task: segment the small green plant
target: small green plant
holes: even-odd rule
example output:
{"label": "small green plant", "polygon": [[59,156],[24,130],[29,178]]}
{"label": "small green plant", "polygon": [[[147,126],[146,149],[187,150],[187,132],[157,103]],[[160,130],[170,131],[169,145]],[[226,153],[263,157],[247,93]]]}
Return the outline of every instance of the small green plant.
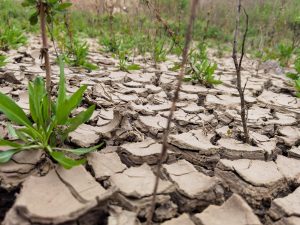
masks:
{"label": "small green plant", "polygon": [[67,51],[64,55],[64,60],[65,58],[66,63],[72,66],[78,67],[82,67],[89,70],[94,70],[98,68],[98,66],[88,62],[87,58],[89,51],[89,45],[85,42],[81,43],[78,39],[74,39],[74,41],[72,45],[70,44],[71,43],[67,44]]}
{"label": "small green plant", "polygon": [[277,57],[282,67],[283,66],[288,66],[290,60],[292,56],[294,49],[292,45],[284,44],[282,43],[277,46]]}
{"label": "small green plant", "polygon": [[0,48],[3,50],[15,49],[27,43],[27,39],[22,30],[16,26],[9,27],[5,26],[4,25],[0,31]]}
{"label": "small green plant", "polygon": [[300,56],[296,59],[295,64],[295,68],[296,72],[294,73],[287,73],[286,76],[291,79],[293,80],[296,92],[296,95],[299,99],[300,97]]}
{"label": "small green plant", "polygon": [[120,48],[120,44],[118,40],[115,37],[111,38],[107,35],[105,34],[103,34],[100,39],[99,42],[103,47],[103,51],[105,52],[116,53],[118,52]]}
{"label": "small green plant", "polygon": [[120,51],[118,55],[119,57],[119,69],[122,71],[129,72],[131,70],[138,70],[142,68],[137,64],[131,64],[128,62],[128,58],[126,52],[124,51]]}
{"label": "small green plant", "polygon": [[0,54],[0,68],[5,66],[6,64],[6,56]]}
{"label": "small green plant", "polygon": [[[62,60],[60,60],[60,77],[58,93],[56,101],[49,100],[44,81],[42,78],[38,77],[28,84],[30,109],[30,115],[31,119],[28,118],[23,110],[10,98],[2,93],[0,93],[0,111],[5,114],[10,121],[22,127],[14,130],[10,125],[11,134],[21,141],[16,142],[0,139],[0,146],[6,146],[11,148],[5,151],[0,151],[0,163],[5,163],[9,161],[13,155],[25,150],[43,150],[54,160],[67,169],[85,163],[85,158],[73,159],[68,155],[81,156],[100,147],[99,145],[91,148],[68,149],[63,147],[64,142],[67,138],[69,133],[75,130],[80,125],[88,121],[94,111],[95,105],[91,106],[86,110],[80,113],[76,117],[71,117],[71,113],[81,102],[84,93],[87,87],[85,86],[80,87],[73,95],[67,97],[65,83],[64,68]],[[52,105],[52,111],[50,114],[48,108]]]}
{"label": "small green plant", "polygon": [[153,54],[153,59],[155,63],[158,63],[166,61],[167,57],[167,50],[165,48],[165,41],[164,39],[160,39],[160,40],[155,41],[154,45]]}
{"label": "small green plant", "polygon": [[215,63],[210,62],[207,56],[207,54],[206,45],[202,44],[198,45],[198,49],[195,49],[189,53],[189,66],[186,72],[187,72],[188,75],[183,79],[186,81],[200,82],[201,83],[208,86],[217,85],[222,83],[222,81],[215,78],[214,73],[217,68],[217,64]]}

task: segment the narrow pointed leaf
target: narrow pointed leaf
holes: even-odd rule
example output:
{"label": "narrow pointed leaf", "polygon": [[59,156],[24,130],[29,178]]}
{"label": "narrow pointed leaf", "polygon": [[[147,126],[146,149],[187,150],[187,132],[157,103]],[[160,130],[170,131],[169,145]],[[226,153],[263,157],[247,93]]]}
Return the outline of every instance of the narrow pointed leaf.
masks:
{"label": "narrow pointed leaf", "polygon": [[65,156],[66,155],[62,152],[54,151],[49,154],[54,158],[52,159],[54,159],[61,165],[66,169],[71,169],[72,167],[81,165],[85,163],[86,161],[85,159],[75,160]]}
{"label": "narrow pointed leaf", "polygon": [[60,113],[63,113],[61,123],[64,124],[65,124],[67,120],[73,109],[74,109],[81,103],[83,95],[87,88],[87,86],[85,85],[81,87],[72,95],[71,95],[69,99],[67,100],[66,101],[65,107],[63,112]]}
{"label": "narrow pointed leaf", "polygon": [[99,144],[99,145],[88,148],[84,148],[70,149],[66,149],[54,148],[55,150],[59,150],[73,153],[74,154],[79,156],[92,152],[96,150],[104,145],[104,143],[103,143]]}
{"label": "narrow pointed leaf", "polygon": [[70,119],[69,120],[68,124],[69,124],[68,128],[66,130],[66,134],[67,134],[75,130],[82,124],[88,121],[92,115],[95,109],[95,105],[91,106],[86,110],[82,112],[81,112],[76,116]]}
{"label": "narrow pointed leaf", "polygon": [[21,150],[19,149],[12,149],[10,150],[4,151],[0,151],[0,163],[5,163],[9,161],[13,156],[15,154],[19,152]]}
{"label": "narrow pointed leaf", "polygon": [[21,147],[23,145],[17,144],[19,143],[13,142],[8,140],[0,139],[0,146],[8,146],[12,147],[17,148]]}
{"label": "narrow pointed leaf", "polygon": [[60,71],[60,78],[59,85],[58,96],[56,106],[56,116],[57,124],[61,125],[65,114],[64,111],[65,104],[66,98],[66,93],[65,78],[64,69],[64,65],[62,57],[59,57]]}
{"label": "narrow pointed leaf", "polygon": [[9,135],[13,138],[18,138],[18,136],[15,129],[13,128],[11,124],[7,124],[7,127]]}
{"label": "narrow pointed leaf", "polygon": [[20,125],[23,125],[31,128],[32,124],[27,117],[24,111],[10,98],[2,93],[0,93],[0,100],[1,98],[0,105],[0,111],[4,113],[8,119]]}

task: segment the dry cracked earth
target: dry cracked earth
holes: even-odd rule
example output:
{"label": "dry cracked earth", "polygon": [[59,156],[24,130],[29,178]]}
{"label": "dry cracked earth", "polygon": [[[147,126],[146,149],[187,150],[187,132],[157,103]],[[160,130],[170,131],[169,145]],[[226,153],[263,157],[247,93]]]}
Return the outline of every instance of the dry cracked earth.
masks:
{"label": "dry cracked earth", "polygon": [[[158,190],[157,202],[153,224],[172,225],[257,225],[261,224],[288,225],[300,225],[300,124],[300,101],[293,97],[292,90],[281,70],[271,62],[263,64],[260,69],[256,71],[256,62],[248,59],[244,62],[243,79],[246,83],[246,100],[249,107],[248,120],[252,144],[248,146],[241,141],[241,123],[239,114],[239,99],[235,84],[235,72],[231,57],[217,59],[218,65],[217,76],[221,78],[224,84],[212,88],[186,83],[182,86],[179,102],[172,125],[167,156],[164,160],[162,176]],[[85,96],[83,105],[72,113],[78,113],[90,104],[97,104],[97,109],[89,122],[70,134],[68,145],[87,147],[92,146],[105,140],[107,146],[100,151],[89,154],[87,165],[66,170],[54,165],[41,151],[27,151],[14,156],[13,161],[0,166],[0,221],[5,225],[53,224],[78,225],[144,225],[151,200],[155,176],[154,170],[162,146],[161,141],[174,90],[177,73],[169,70],[178,59],[173,56],[156,68],[148,61],[136,56],[135,62],[140,64],[144,69],[130,73],[118,71],[117,60],[104,54],[97,52],[99,48],[94,41],[90,40],[91,49],[96,51],[89,53],[89,59],[100,66],[99,70],[90,72],[76,68],[65,68],[68,85],[68,92],[72,93],[82,84],[88,84],[88,91]],[[22,108],[28,112],[29,106],[26,88],[28,80],[32,80],[35,76],[44,74],[39,57],[39,37],[32,37],[29,46],[7,52],[9,63],[0,72],[0,91],[14,98]],[[6,118],[0,114],[0,132],[1,136],[10,138],[6,126]],[[53,94],[57,89],[59,66],[53,65]],[[51,60],[55,60],[54,53]]]}

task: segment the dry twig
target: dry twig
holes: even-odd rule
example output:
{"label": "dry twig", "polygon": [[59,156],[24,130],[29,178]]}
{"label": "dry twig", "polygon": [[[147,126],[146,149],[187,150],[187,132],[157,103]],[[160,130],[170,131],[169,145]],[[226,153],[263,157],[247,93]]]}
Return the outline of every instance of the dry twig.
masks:
{"label": "dry twig", "polygon": [[236,70],[237,80],[237,90],[238,90],[241,102],[241,117],[243,129],[244,134],[245,142],[249,144],[250,143],[249,132],[248,132],[246,112],[247,111],[244,93],[246,85],[242,88],[241,74],[242,64],[243,59],[245,54],[245,46],[249,23],[249,18],[247,13],[245,9],[243,7],[243,11],[246,17],[246,24],[245,31],[243,35],[242,44],[241,55],[239,59],[238,60],[237,52],[237,48],[238,44],[237,41],[239,32],[240,24],[240,16],[242,7],[241,2],[241,0],[238,0],[237,14],[236,19],[236,25],[234,34],[233,51],[232,56]]}
{"label": "dry twig", "polygon": [[173,100],[169,115],[168,116],[167,126],[164,132],[162,149],[159,160],[158,161],[157,167],[155,184],[153,192],[153,196],[151,204],[151,208],[147,218],[147,225],[151,225],[153,216],[155,209],[157,191],[159,183],[159,181],[161,170],[162,163],[166,156],[168,143],[167,142],[170,130],[170,128],[173,117],[174,112],[176,108],[176,104],[178,100],[179,96],[179,94],[183,79],[184,76],[185,66],[188,60],[188,53],[189,47],[192,37],[193,22],[194,22],[196,15],[196,10],[199,0],[193,0],[191,6],[191,10],[188,27],[186,33],[185,41],[185,45],[183,50],[182,57],[181,69],[179,74],[178,77],[177,85],[175,91]]}

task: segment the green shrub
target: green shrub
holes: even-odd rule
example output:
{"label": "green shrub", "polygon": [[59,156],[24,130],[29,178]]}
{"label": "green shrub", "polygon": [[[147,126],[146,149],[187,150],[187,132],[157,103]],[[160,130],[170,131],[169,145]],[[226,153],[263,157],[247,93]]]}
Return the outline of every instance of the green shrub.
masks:
{"label": "green shrub", "polygon": [[23,127],[16,129],[10,127],[11,135],[20,139],[20,142],[13,142],[8,140],[0,139],[0,146],[6,146],[11,148],[5,151],[0,151],[0,163],[5,163],[9,161],[13,155],[26,150],[44,150],[54,160],[63,166],[64,168],[69,169],[80,164],[85,163],[85,159],[73,159],[66,155],[81,156],[89,152],[96,150],[99,146],[90,148],[68,149],[62,147],[64,142],[67,138],[69,133],[77,129],[78,126],[88,121],[94,111],[95,106],[90,106],[87,110],[80,113],[74,117],[70,117],[71,113],[80,103],[87,86],[80,87],[72,96],[67,96],[65,83],[64,68],[62,60],[60,60],[60,77],[58,95],[54,103],[48,97],[43,79],[38,76],[34,81],[29,83],[28,88],[29,92],[30,114],[31,119],[28,118],[23,110],[10,98],[2,93],[0,93],[0,111],[5,114],[10,121]]}

